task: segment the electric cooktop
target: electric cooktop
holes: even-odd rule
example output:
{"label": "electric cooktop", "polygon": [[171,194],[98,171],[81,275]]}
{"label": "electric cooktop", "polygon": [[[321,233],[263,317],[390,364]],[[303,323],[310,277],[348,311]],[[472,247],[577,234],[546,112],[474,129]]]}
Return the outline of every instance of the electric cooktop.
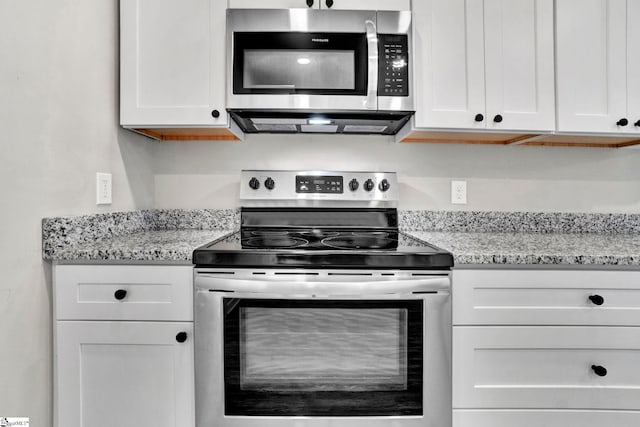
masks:
{"label": "electric cooktop", "polygon": [[314,268],[448,270],[453,266],[453,257],[451,253],[399,231],[397,207],[398,191],[395,173],[292,171],[243,171],[241,179],[241,223],[240,230],[196,249],[193,254],[193,262],[197,267],[252,268]]}

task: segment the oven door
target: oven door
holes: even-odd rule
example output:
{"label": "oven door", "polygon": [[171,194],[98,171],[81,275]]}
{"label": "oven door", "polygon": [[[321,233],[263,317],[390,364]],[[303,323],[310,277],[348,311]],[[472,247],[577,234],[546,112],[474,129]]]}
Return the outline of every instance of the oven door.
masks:
{"label": "oven door", "polygon": [[231,278],[196,275],[196,409],[197,427],[329,426],[378,427],[439,427],[450,422],[450,301],[448,288],[441,287],[448,278],[426,278],[397,281],[383,280],[372,282],[357,278],[347,282],[301,282],[281,279],[277,282],[239,280]]}
{"label": "oven door", "polygon": [[377,103],[378,47],[376,32],[376,12],[356,11],[329,11],[298,9],[274,10],[229,9],[227,15],[229,46],[228,58],[230,83],[228,90],[228,108],[235,110],[241,109],[370,110],[377,110]]}

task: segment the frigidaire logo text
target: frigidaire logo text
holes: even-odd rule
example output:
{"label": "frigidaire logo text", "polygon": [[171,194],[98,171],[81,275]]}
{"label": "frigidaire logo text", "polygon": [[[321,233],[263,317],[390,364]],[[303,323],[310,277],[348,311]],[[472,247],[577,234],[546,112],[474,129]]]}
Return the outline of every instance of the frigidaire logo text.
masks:
{"label": "frigidaire logo text", "polygon": [[329,39],[324,39],[312,38],[312,41],[315,42],[319,42],[328,43],[329,41]]}

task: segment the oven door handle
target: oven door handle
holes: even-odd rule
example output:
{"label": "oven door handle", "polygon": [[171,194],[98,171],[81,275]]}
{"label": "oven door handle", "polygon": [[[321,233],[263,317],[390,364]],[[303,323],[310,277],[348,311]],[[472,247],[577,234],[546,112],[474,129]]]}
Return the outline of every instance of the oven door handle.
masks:
{"label": "oven door handle", "polygon": [[377,110],[377,105],[378,73],[378,60],[379,62],[377,30],[375,21],[366,19],[365,24],[367,42],[368,70],[368,78],[367,97],[364,103],[364,108],[372,110]]}
{"label": "oven door handle", "polygon": [[448,293],[450,288],[450,280],[448,276],[443,276],[400,280],[360,281],[300,281],[282,280],[238,279],[202,273],[197,273],[195,280],[196,291],[204,292],[283,295],[288,298],[321,297],[339,296],[343,297],[373,295],[404,295],[438,293]]}

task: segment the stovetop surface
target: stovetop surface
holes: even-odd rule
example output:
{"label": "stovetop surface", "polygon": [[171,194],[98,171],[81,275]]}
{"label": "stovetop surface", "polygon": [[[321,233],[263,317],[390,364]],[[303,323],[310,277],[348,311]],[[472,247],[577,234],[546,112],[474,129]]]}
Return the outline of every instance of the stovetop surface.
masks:
{"label": "stovetop surface", "polygon": [[195,250],[193,256],[193,263],[200,267],[273,267],[358,268],[443,269],[450,269],[453,265],[453,257],[449,252],[393,229],[388,230],[301,229],[245,229],[225,236]]}

